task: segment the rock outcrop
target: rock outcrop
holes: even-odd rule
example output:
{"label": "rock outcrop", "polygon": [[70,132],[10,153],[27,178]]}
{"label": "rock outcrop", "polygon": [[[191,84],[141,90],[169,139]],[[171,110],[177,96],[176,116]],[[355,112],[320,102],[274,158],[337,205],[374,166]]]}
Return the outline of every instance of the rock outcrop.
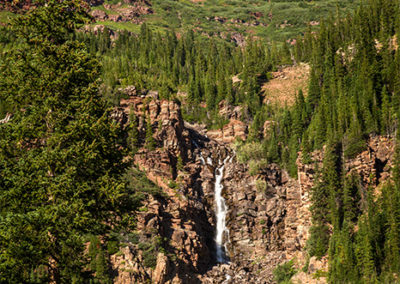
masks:
{"label": "rock outcrop", "polygon": [[[144,265],[148,257],[146,248],[131,242],[116,255],[111,256],[117,283],[239,283],[273,283],[273,271],[276,265],[295,258],[296,268],[302,268],[307,262],[305,248],[311,223],[310,202],[310,190],[314,184],[316,175],[316,165],[322,166],[323,151],[316,151],[310,154],[313,163],[305,164],[298,158],[298,180],[293,179],[276,164],[270,164],[261,169],[257,175],[251,176],[247,165],[236,162],[234,151],[229,148],[232,137],[245,132],[240,121],[230,124],[217,134],[183,122],[179,102],[159,100],[156,92],[142,92],[131,86],[123,90],[130,97],[123,100],[114,115],[122,124],[126,124],[132,111],[138,119],[138,128],[142,145],[144,141],[146,120],[150,120],[157,149],[151,151],[141,146],[134,157],[135,164],[146,173],[147,177],[163,189],[163,195],[154,197],[149,194],[137,219],[137,228],[139,243],[147,243],[159,248],[152,256],[152,266]],[[394,145],[391,139],[372,136],[365,151],[345,163],[345,167],[349,173],[355,171],[360,175],[363,186],[378,185],[389,178]],[[216,264],[214,237],[215,232],[214,193],[215,171],[228,156],[223,177],[223,195],[228,206],[227,225],[229,232],[225,237],[230,262],[226,264]],[[327,270],[327,259],[310,258],[306,272],[300,272],[293,277],[293,283],[325,283],[325,278],[313,279],[315,273]]]}
{"label": "rock outcrop", "polygon": [[[147,177],[160,186],[166,195],[162,198],[148,198],[144,204],[146,211],[139,213],[137,230],[147,242],[152,242],[155,235],[168,240],[163,246],[166,253],[157,255],[157,260],[153,268],[141,267],[136,263],[144,258],[142,250],[133,245],[114,261],[117,271],[121,269],[121,262],[124,262],[123,271],[118,274],[117,283],[144,282],[143,274],[154,283],[187,283],[191,281],[202,283],[222,283],[229,274],[230,283],[272,283],[272,270],[279,263],[292,258],[302,247],[301,237],[304,233],[299,222],[302,205],[298,183],[292,179],[276,165],[270,165],[257,176],[250,176],[246,165],[237,163],[233,152],[228,145],[238,135],[245,140],[247,128],[243,122],[232,119],[230,123],[222,129],[221,134],[214,136],[209,130],[206,136],[197,132],[195,127],[184,123],[180,113],[180,105],[175,102],[159,100],[153,92],[138,92],[133,86],[121,91],[131,96],[127,99],[122,100],[119,109],[119,121],[126,121],[131,111],[139,118],[138,129],[143,140],[145,129],[144,117],[149,117],[157,146],[153,152],[141,147],[134,158],[136,165],[146,172]],[[215,170],[227,156],[233,158],[227,163],[224,174],[224,196],[229,209],[227,224],[230,234],[226,237],[230,264],[216,265],[213,240],[215,227],[214,204],[214,194]],[[178,158],[183,165],[178,165]],[[132,265],[126,268],[127,262]]]}
{"label": "rock outcrop", "polygon": [[138,24],[142,22],[141,16],[151,14],[153,13],[150,2],[144,1],[122,1],[116,4],[107,4],[102,1],[93,1],[96,3],[89,3],[93,6],[97,6],[102,5],[102,9],[95,9],[91,11],[91,15],[98,21],[128,22],[138,23]]}
{"label": "rock outcrop", "polygon": [[229,144],[235,141],[235,139],[239,138],[244,141],[247,137],[248,129],[247,125],[244,122],[237,120],[232,119],[228,124],[224,125],[222,129],[212,130],[207,131],[207,133],[208,137],[221,143],[225,144]]}

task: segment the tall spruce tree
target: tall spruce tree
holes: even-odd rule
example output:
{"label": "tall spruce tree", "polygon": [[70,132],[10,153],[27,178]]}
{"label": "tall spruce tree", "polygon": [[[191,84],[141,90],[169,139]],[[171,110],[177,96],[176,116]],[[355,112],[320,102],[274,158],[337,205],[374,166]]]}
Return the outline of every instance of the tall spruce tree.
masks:
{"label": "tall spruce tree", "polygon": [[0,283],[27,283],[41,271],[41,282],[68,283],[85,281],[84,235],[106,233],[112,220],[110,213],[118,202],[120,194],[126,186],[120,179],[125,167],[118,144],[121,139],[121,129],[110,117],[110,110],[99,95],[96,81],[99,75],[99,65],[96,59],[86,52],[84,46],[73,38],[74,31],[89,19],[84,4],[76,0],[50,1],[38,1],[38,7],[15,19],[11,28],[21,44],[8,52],[0,66],[0,98],[13,106],[13,117],[11,121],[0,126]]}

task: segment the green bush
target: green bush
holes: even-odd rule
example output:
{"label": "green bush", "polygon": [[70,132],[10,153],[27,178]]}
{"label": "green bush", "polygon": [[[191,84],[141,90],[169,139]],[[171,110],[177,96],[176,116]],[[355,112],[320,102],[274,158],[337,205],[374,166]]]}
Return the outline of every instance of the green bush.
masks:
{"label": "green bush", "polygon": [[266,181],[262,180],[258,180],[257,178],[256,183],[255,181],[257,191],[261,192],[265,192],[267,188],[267,184]]}
{"label": "green bush", "polygon": [[262,159],[260,160],[250,160],[249,163],[249,174],[253,176],[259,174],[264,167],[265,169],[268,165],[268,163],[266,159]]}
{"label": "green bush", "polygon": [[367,145],[365,141],[362,137],[353,137],[355,138],[350,138],[347,142],[344,149],[344,156],[349,159],[353,158],[357,155],[363,151],[367,148]]}
{"label": "green bush", "polygon": [[290,280],[292,276],[296,273],[296,269],[294,267],[293,260],[291,260],[281,265],[278,265],[273,272],[274,276],[274,280],[278,283],[290,283]]}
{"label": "green bush", "polygon": [[241,163],[246,163],[250,160],[252,159],[257,160],[261,157],[263,156],[263,152],[264,152],[262,144],[257,142],[251,142],[253,143],[248,143],[238,147],[237,156],[238,161]]}

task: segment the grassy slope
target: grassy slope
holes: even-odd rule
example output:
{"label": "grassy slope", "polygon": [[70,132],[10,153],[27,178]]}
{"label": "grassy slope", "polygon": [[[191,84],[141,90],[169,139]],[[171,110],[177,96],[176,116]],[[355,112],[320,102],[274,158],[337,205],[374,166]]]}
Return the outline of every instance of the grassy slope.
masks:
{"label": "grassy slope", "polygon": [[[331,13],[335,13],[338,6],[345,13],[353,9],[357,5],[357,0],[321,0],[317,1],[289,0],[207,0],[201,1],[179,0],[152,0],[152,7],[155,13],[144,17],[149,26],[156,30],[174,29],[178,31],[184,30],[190,28],[209,35],[228,35],[237,32],[247,35],[253,35],[270,40],[281,40],[295,37],[305,30],[308,24],[312,21],[318,21],[322,18],[326,17]],[[132,30],[135,24],[129,23],[125,23],[119,26]],[[208,18],[217,17],[227,19],[224,23],[214,20],[208,20]],[[230,21],[238,19],[246,22],[244,23],[234,23]],[[257,21],[262,25],[254,26],[247,25],[256,22]],[[261,13],[256,18],[253,13]]]}
{"label": "grassy slope", "polygon": [[[189,29],[193,29],[203,34],[214,35],[225,37],[238,32],[246,36],[254,35],[267,40],[283,40],[295,37],[304,32],[308,24],[312,21],[318,21],[331,13],[335,13],[338,6],[345,13],[351,11],[357,4],[359,0],[317,0],[311,1],[297,0],[203,0],[151,0],[154,14],[143,16],[149,27],[155,30],[164,31],[168,29],[173,29],[178,32]],[[140,26],[133,23],[116,23],[108,21],[97,24],[103,24],[115,30],[124,29],[134,32],[140,31]],[[0,23],[5,23],[12,13],[0,11]],[[102,10],[109,14],[115,14],[115,11],[105,9],[102,5],[92,8]],[[222,23],[213,19],[215,16],[226,20]],[[114,4],[121,0],[108,0],[107,3]],[[237,24],[237,19],[245,22]],[[260,25],[252,26],[257,21]],[[259,13],[256,17],[253,13]]]}

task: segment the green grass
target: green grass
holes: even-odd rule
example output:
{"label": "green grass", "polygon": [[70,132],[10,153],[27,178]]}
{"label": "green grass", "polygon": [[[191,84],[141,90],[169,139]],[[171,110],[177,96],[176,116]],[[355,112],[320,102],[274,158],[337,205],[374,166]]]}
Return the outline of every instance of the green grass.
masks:
{"label": "green grass", "polygon": [[7,11],[0,11],[0,23],[8,23],[10,18],[12,18],[16,16],[12,13]]}
{"label": "green grass", "polygon": [[[189,0],[152,0],[153,7],[155,14],[143,17],[156,28],[172,28],[176,30],[195,28],[207,34],[241,32],[248,35],[254,31],[254,35],[272,40],[281,40],[297,36],[306,29],[307,25],[312,21],[318,21],[322,18],[326,17],[331,13],[335,14],[337,5],[344,12],[354,9],[357,1],[349,0],[323,0],[310,2],[301,0],[283,1],[271,0],[270,2],[263,0],[207,0],[203,2],[194,3]],[[253,25],[257,21],[262,24],[258,26],[249,26],[246,24],[238,24],[231,22],[233,20],[242,20]],[[224,24],[214,20],[208,20],[207,17],[217,17],[226,19]],[[261,13],[260,17],[256,18],[253,13]],[[281,27],[285,23],[291,26]]]}
{"label": "green grass", "polygon": [[105,21],[101,21],[103,22],[98,22],[95,24],[100,24],[105,26],[113,30],[126,30],[131,32],[138,33],[140,32],[140,25],[129,22],[121,22]]}

